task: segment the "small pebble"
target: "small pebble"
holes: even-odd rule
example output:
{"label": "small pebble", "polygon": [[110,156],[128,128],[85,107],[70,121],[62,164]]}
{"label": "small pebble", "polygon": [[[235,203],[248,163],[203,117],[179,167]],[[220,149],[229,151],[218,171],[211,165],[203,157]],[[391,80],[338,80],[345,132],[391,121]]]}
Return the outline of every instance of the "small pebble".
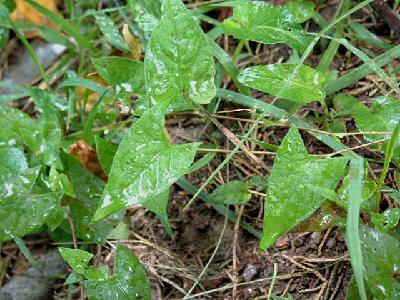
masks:
{"label": "small pebble", "polygon": [[311,235],[311,239],[314,244],[319,245],[322,239],[322,236],[320,232],[313,232]]}
{"label": "small pebble", "polygon": [[336,245],[336,240],[335,238],[331,238],[327,241],[326,245],[328,249],[331,249],[335,247]]}
{"label": "small pebble", "polygon": [[252,280],[257,274],[257,270],[256,266],[252,265],[253,264],[248,264],[244,270],[242,275],[244,280],[247,282]]}
{"label": "small pebble", "polygon": [[294,247],[299,247],[303,245],[304,243],[304,238],[301,236],[300,236],[296,238],[292,241]]}

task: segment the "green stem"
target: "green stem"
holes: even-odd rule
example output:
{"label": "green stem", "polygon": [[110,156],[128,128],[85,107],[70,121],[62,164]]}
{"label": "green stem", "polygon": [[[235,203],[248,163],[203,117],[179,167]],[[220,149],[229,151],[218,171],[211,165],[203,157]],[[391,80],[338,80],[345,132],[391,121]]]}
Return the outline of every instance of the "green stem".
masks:
{"label": "green stem", "polygon": [[245,42],[244,40],[240,40],[239,43],[236,48],[235,51],[232,56],[232,60],[235,62],[237,61],[238,57],[242,50]]}

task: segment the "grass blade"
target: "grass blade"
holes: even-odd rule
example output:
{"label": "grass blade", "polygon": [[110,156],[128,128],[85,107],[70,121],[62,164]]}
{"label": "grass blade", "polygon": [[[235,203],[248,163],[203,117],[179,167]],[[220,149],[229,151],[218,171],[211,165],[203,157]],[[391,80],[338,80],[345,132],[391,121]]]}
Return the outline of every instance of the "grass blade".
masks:
{"label": "grass blade", "polygon": [[400,131],[400,121],[399,121],[396,126],[393,132],[390,140],[386,149],[385,154],[384,166],[380,176],[376,191],[377,191],[377,197],[375,205],[375,212],[379,212],[381,197],[381,190],[384,184],[384,181],[386,177],[387,171],[388,173],[390,163],[392,159],[394,152],[395,149],[397,145],[397,142]]}
{"label": "grass blade", "polygon": [[[364,63],[363,65],[349,72],[335,80],[329,82],[325,89],[326,94],[329,95],[354,84],[359,80],[369,74],[373,72],[373,67],[368,63]],[[389,63],[393,60],[400,57],[400,45],[397,45],[389,50],[373,59],[372,60],[375,67],[381,67]]]}
{"label": "grass blade", "polygon": [[352,267],[358,288],[361,300],[367,300],[364,281],[362,273],[363,267],[361,247],[359,236],[359,217],[361,200],[362,186],[364,175],[364,166],[362,158],[353,158],[350,165],[349,178],[350,178],[348,195],[349,203],[346,226],[346,239],[347,245],[350,255]]}

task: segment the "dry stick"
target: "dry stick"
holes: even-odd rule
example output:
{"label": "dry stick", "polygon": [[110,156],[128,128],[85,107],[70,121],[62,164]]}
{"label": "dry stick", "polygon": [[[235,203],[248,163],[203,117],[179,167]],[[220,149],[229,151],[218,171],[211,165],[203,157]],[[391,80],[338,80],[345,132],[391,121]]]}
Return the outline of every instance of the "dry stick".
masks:
{"label": "dry stick", "polygon": [[232,250],[233,262],[233,266],[232,264],[233,271],[234,283],[235,285],[233,289],[233,299],[236,299],[237,295],[237,289],[236,285],[238,281],[237,274],[237,243],[241,217],[243,213],[244,207],[244,205],[241,205],[237,210],[237,216],[238,216],[234,226],[233,248]]}
{"label": "dry stick", "polygon": [[386,1],[382,0],[374,0],[371,5],[383,18],[390,28],[395,34],[399,39],[400,37],[400,20],[397,16],[390,8]]}
{"label": "dry stick", "polygon": [[[235,145],[239,145],[241,141],[240,140],[237,136],[224,126],[215,118],[207,111],[205,109],[201,108],[202,112],[206,114],[207,116],[222,133]],[[269,171],[269,169],[267,165],[257,157],[243,144],[240,147],[247,156],[254,160],[257,164],[261,166],[265,169]]]}

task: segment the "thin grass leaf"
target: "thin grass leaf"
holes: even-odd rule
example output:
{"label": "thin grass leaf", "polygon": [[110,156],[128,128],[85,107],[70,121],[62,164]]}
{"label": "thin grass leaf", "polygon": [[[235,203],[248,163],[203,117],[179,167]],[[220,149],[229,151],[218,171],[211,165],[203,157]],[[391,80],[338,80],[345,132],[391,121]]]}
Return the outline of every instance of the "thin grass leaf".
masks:
{"label": "thin grass leaf", "polygon": [[100,105],[104,97],[107,92],[107,90],[103,92],[103,93],[96,102],[92,109],[91,110],[87,118],[84,126],[83,135],[84,140],[91,145],[95,144],[94,143],[94,138],[92,130],[93,128],[93,123],[97,114],[99,105]]}
{"label": "thin grass leaf", "polygon": [[385,50],[391,49],[394,46],[385,42],[373,33],[367,29],[362,25],[353,21],[349,21],[349,26],[354,32],[357,36],[358,38],[375,47]]}
{"label": "thin grass leaf", "polygon": [[99,94],[103,94],[103,93],[107,96],[109,96],[113,94],[105,87],[92,80],[88,79],[76,78],[70,78],[61,82],[57,87],[57,89],[60,89],[64,87],[82,87],[90,90],[95,92]]}
{"label": "thin grass leaf", "polygon": [[[364,64],[340,77],[339,78],[328,83],[325,89],[326,94],[329,95],[354,84],[362,78],[374,71],[372,66],[368,63],[364,63]],[[400,57],[400,45],[397,45],[389,50],[373,59],[372,60],[375,66],[379,68],[383,66]]]}
{"label": "thin grass leaf", "polygon": [[359,217],[361,201],[362,186],[364,175],[364,164],[362,158],[355,158],[350,162],[349,181],[349,187],[348,191],[349,203],[346,226],[346,240],[350,255],[351,263],[359,291],[361,300],[367,300],[365,286],[362,271],[363,273],[363,265],[359,232]]}
{"label": "thin grass leaf", "polygon": [[377,193],[377,197],[375,205],[375,212],[379,212],[380,203],[381,199],[381,191],[384,184],[384,181],[388,172],[390,163],[393,157],[395,150],[397,146],[397,142],[400,131],[400,121],[399,121],[394,129],[390,140],[385,152],[385,155],[384,166],[380,176],[376,191]]}
{"label": "thin grass leaf", "polygon": [[27,260],[31,265],[35,265],[36,262],[33,257],[29,249],[25,244],[23,240],[19,237],[14,237],[14,241],[18,247],[19,249]]}

